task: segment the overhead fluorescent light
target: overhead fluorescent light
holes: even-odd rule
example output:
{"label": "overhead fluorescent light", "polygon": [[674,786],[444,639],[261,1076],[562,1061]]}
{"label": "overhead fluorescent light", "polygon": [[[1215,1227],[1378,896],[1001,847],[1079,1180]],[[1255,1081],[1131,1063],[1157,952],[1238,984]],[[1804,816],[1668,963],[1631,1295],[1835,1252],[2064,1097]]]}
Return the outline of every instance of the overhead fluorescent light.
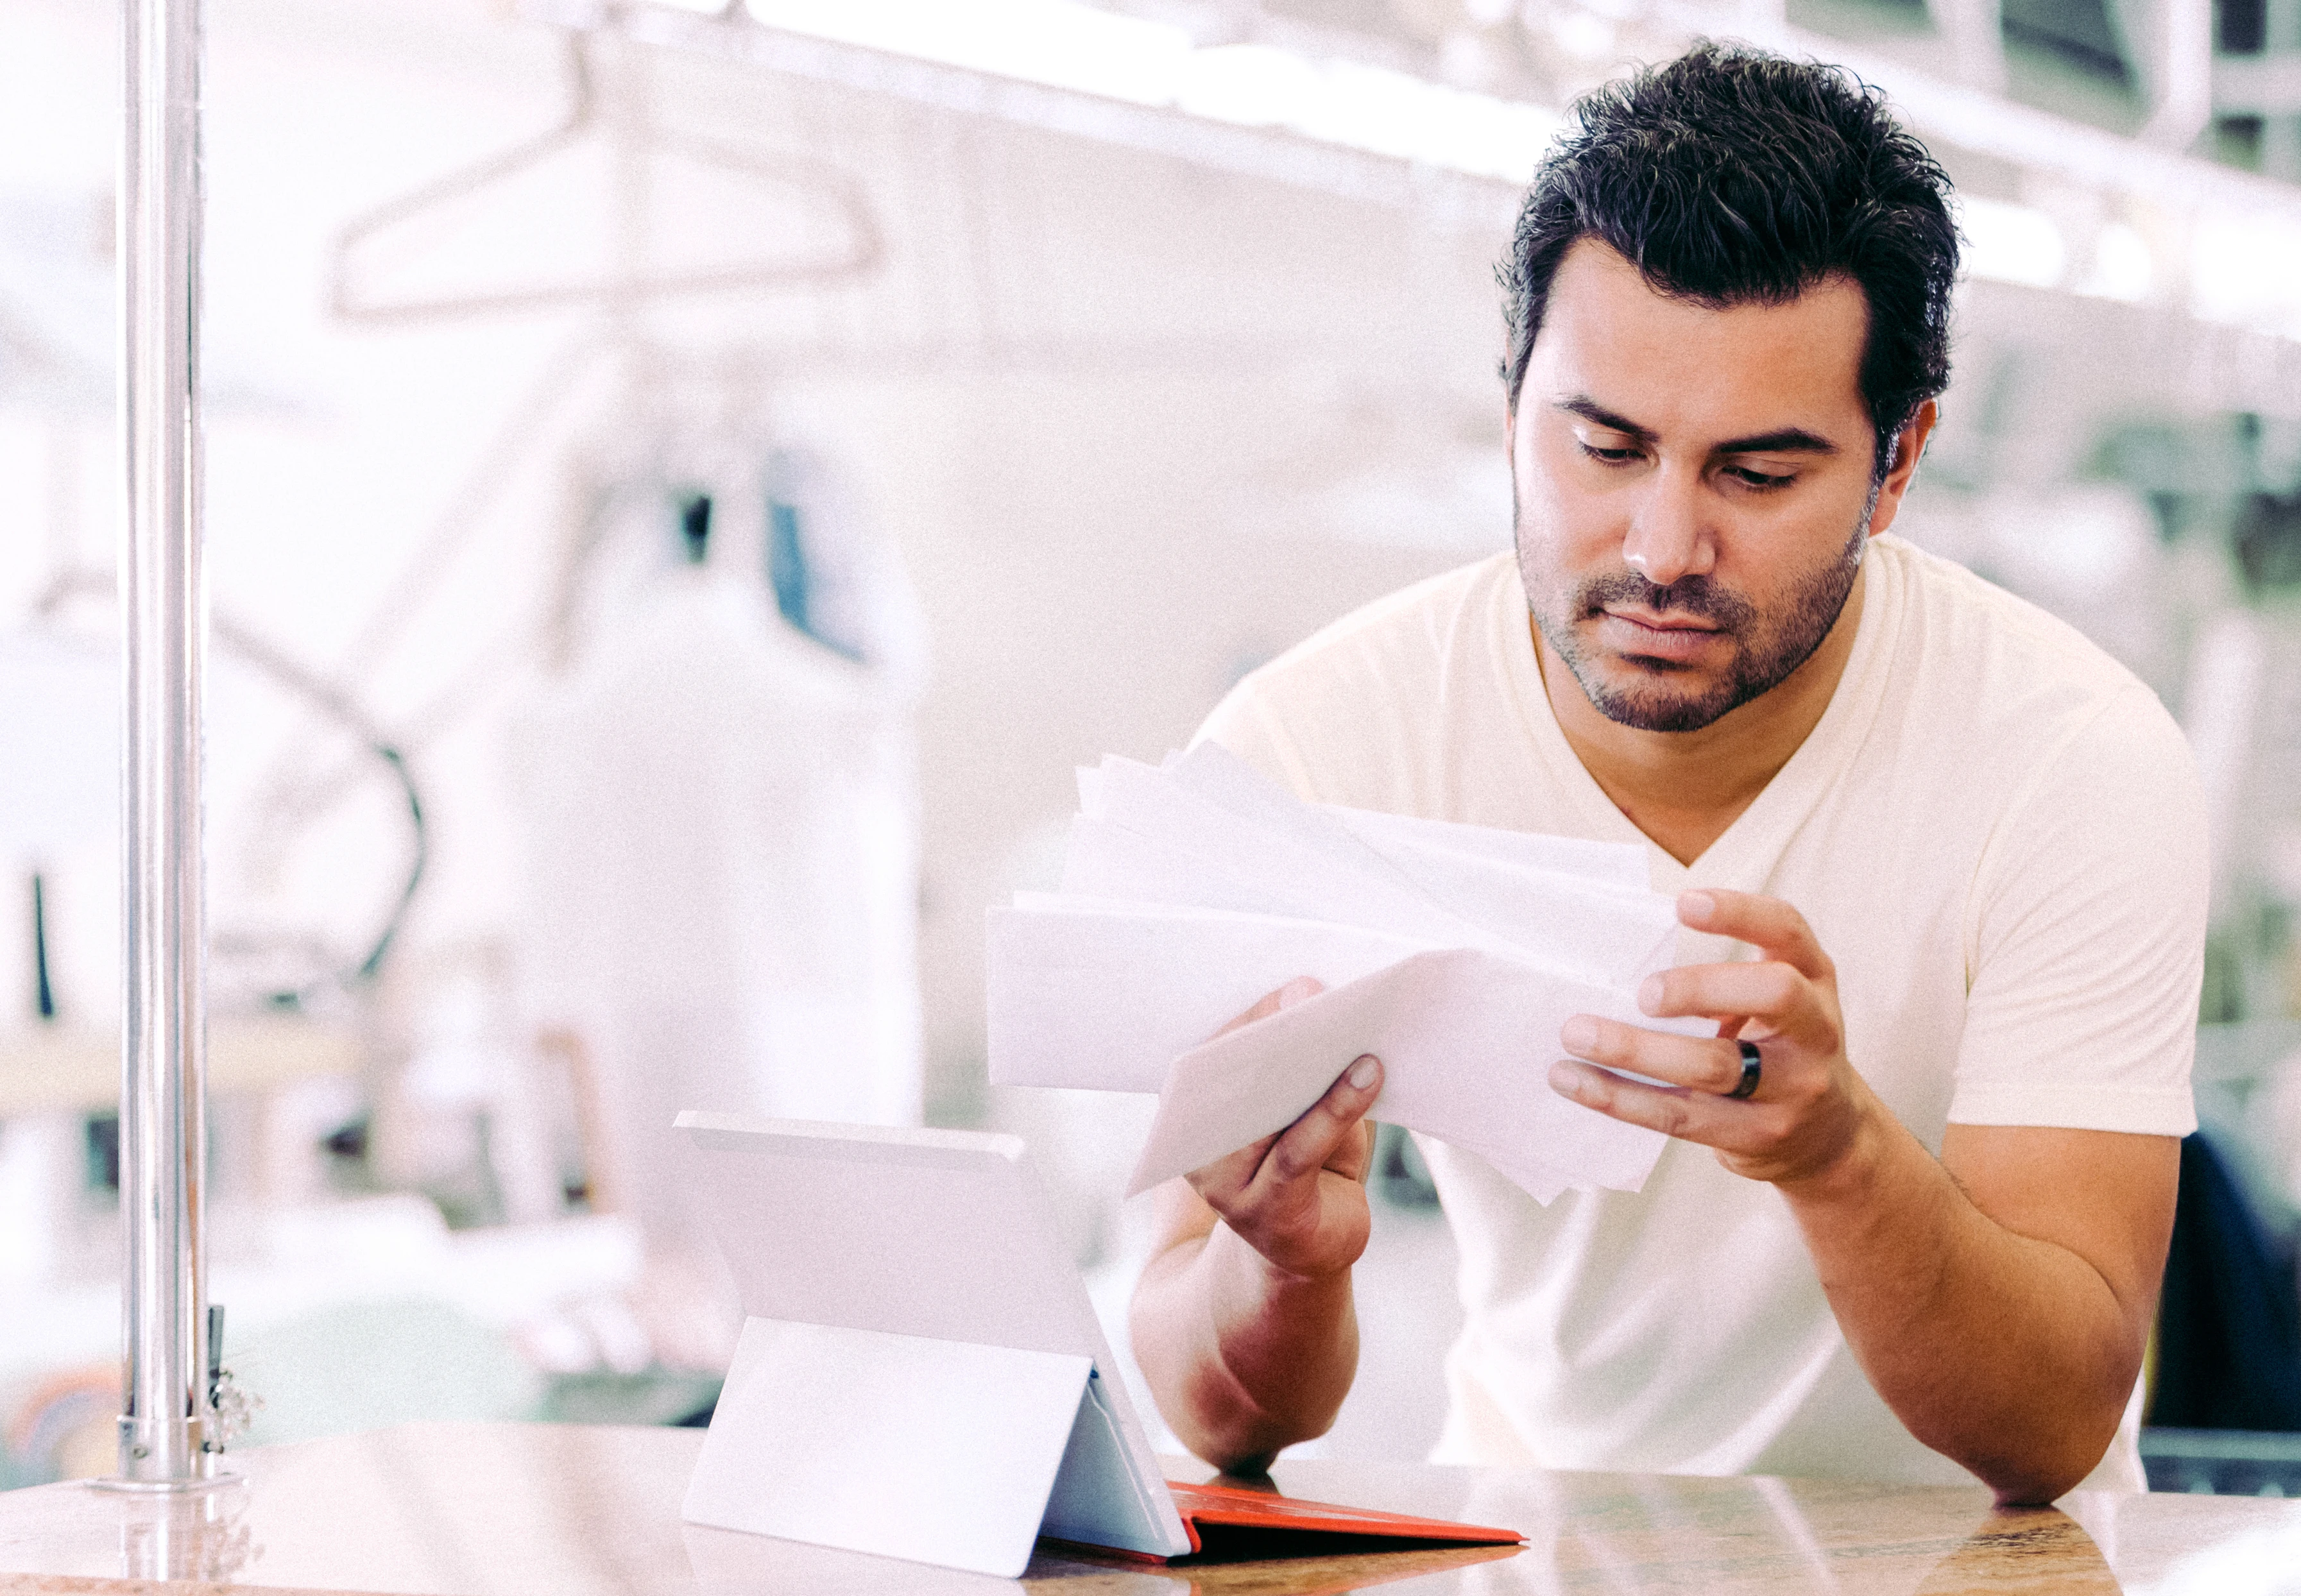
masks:
{"label": "overhead fluorescent light", "polygon": [[1186,113],[1244,126],[1289,126],[1317,114],[1316,103],[1326,94],[1326,79],[1312,62],[1299,54],[1263,45],[1243,44],[1194,50],[1177,84],[1174,104]]}
{"label": "overhead fluorescent light", "polygon": [[1184,29],[1064,0],[745,0],[748,14],[762,25],[819,38],[1243,126],[1284,130],[1313,140],[1515,184],[1527,182],[1560,119],[1552,111],[1343,60],[1320,61],[1262,44],[1198,47]]}
{"label": "overhead fluorescent light", "polygon": [[[848,46],[1035,89],[1044,88],[1107,101],[1110,110],[1175,111],[1191,126],[1283,130],[1303,141],[1190,146],[1188,157],[1262,175],[1299,151],[1313,187],[1342,181],[1318,163],[1319,146],[1396,159],[1429,171],[1523,188],[1565,121],[1560,112],[1376,67],[1260,43],[1199,46],[1185,29],[1070,0],[628,0],[615,8],[627,22],[651,11],[717,19],[741,13],[796,46]],[[2301,255],[2301,213],[2279,205],[2275,187],[1962,87],[1943,85],[1893,63],[1853,60],[1843,42],[1760,29],[1777,46],[1845,62],[1891,89],[1904,113],[1951,141],[2119,191],[2184,194],[2197,200],[2190,241],[2153,240],[2116,221],[2075,248],[2053,217],[2032,206],[1972,196],[1958,201],[1967,277],[2133,303],[2163,297],[2186,278],[2194,313],[2203,319],[2301,337],[2301,287],[2284,264]],[[1142,147],[1168,147],[1142,124],[1083,123],[1067,113],[1051,124]],[[1687,5],[1656,0],[1661,11],[1693,25]]]}
{"label": "overhead fluorescent light", "polygon": [[1103,11],[1066,0],[746,0],[749,15],[762,24],[843,43],[1142,104],[1171,104],[1180,63],[1194,50],[1190,35],[1180,28]]}
{"label": "overhead fluorescent light", "polygon": [[2095,240],[2091,269],[2074,290],[2083,296],[2136,304],[2146,299],[2156,282],[2155,256],[2146,239],[2136,228],[2118,221],[2103,225]]}
{"label": "overhead fluorescent light", "polygon": [[1976,196],[1961,196],[1954,206],[1965,245],[1962,261],[1969,277],[2050,289],[2062,282],[2068,254],[2061,230],[2049,215],[2031,207]]}
{"label": "overhead fluorescent light", "polygon": [[2301,260],[2301,220],[2278,215],[2239,216],[2222,214],[2199,217],[2192,230],[2189,271],[2192,308],[2201,319],[2301,338],[2301,291],[2297,291],[2297,260]]}

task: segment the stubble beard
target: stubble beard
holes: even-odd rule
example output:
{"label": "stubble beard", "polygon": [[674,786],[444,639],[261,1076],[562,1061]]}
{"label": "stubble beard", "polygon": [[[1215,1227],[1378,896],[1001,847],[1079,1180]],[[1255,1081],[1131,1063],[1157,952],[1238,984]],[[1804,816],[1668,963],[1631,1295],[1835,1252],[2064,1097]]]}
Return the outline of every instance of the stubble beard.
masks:
{"label": "stubble beard", "polygon": [[[1534,623],[1597,710],[1615,723],[1645,731],[1684,732],[1701,730],[1785,682],[1820,648],[1836,623],[1853,588],[1877,497],[1874,486],[1847,540],[1835,557],[1798,581],[1778,610],[1764,614],[1745,597],[1697,574],[1661,586],[1627,568],[1586,579],[1562,598],[1553,597],[1554,580],[1532,558],[1520,512],[1513,506],[1517,557]],[[1649,658],[1634,667],[1641,679],[1626,685],[1609,680],[1578,635],[1577,625],[1599,616],[1609,604],[1632,604],[1660,613],[1694,616],[1711,623],[1736,644],[1727,670],[1708,679],[1684,665]]]}

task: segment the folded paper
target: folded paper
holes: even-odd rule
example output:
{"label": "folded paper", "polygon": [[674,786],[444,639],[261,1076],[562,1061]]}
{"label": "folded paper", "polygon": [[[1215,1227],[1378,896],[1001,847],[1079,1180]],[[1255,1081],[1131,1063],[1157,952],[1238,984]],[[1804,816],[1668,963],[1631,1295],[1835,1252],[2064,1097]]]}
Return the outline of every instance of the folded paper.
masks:
{"label": "folded paper", "polygon": [[[1639,982],[1670,961],[1677,927],[1671,900],[1647,889],[1644,849],[1302,803],[1213,744],[1153,767],[1115,757],[1084,772],[1061,892],[1018,894],[1013,908],[992,910],[988,931],[990,1065],[994,1083],[1159,1093],[1160,1107],[1130,1185],[1131,1194],[1283,1130],[1319,1098],[1356,1057],[1372,1053],[1385,1067],[1375,1116],[1474,1151],[1542,1202],[1569,1188],[1639,1189],[1666,1140],[1560,1098],[1546,1081],[1564,1020],[1583,1012],[1700,1035],[1706,1022],[1645,1020],[1633,1000]],[[1223,1028],[1274,989],[1308,974],[1326,990],[1226,1033]]]}
{"label": "folded paper", "polygon": [[1469,948],[1420,951],[1373,974],[1326,990],[1202,1045],[1176,1059],[1161,1094],[1161,1107],[1130,1185],[1129,1196],[1239,1149],[1238,1131],[1259,1125],[1259,1136],[1286,1125],[1325,1094],[1341,1068],[1363,1053],[1382,1059],[1385,1076],[1376,1115],[1475,1150],[1537,1197],[1558,1182],[1636,1191],[1651,1169],[1663,1140],[1655,1133],[1591,1111],[1555,1093],[1546,1081],[1559,1028],[1571,1014],[1629,1009],[1617,993],[1557,982],[1519,964]]}

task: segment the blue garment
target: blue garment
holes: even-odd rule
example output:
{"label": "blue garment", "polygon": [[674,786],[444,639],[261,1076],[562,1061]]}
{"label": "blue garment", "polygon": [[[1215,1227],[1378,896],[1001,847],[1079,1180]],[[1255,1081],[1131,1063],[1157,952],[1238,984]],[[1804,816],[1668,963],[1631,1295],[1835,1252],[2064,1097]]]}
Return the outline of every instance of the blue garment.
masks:
{"label": "blue garment", "polygon": [[2203,1132],[2181,1141],[2177,1209],[2160,1308],[2156,1375],[2148,1419],[2153,1425],[2199,1429],[2301,1432],[2301,1302],[2297,1302],[2293,1250],[2266,1232],[2221,1153]]}

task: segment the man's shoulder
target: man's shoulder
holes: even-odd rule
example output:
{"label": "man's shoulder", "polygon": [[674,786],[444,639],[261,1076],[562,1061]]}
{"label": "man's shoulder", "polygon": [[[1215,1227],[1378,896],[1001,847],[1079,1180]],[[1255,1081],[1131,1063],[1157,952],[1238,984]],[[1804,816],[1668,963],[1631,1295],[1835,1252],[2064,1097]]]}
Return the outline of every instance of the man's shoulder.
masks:
{"label": "man's shoulder", "polygon": [[1920,689],[1958,703],[1973,728],[1997,720],[2027,722],[2034,732],[2043,723],[2088,720],[2104,713],[2173,724],[2153,691],[2129,669],[2073,625],[1954,562],[1888,534],[1875,539],[1878,556],[1894,568],[1904,594],[1903,664],[1919,673]]}
{"label": "man's shoulder", "polygon": [[1496,639],[1510,614],[1524,614],[1524,602],[1513,556],[1506,552],[1410,585],[1349,613],[1243,678],[1208,719],[1201,731],[1308,797],[1376,808],[1411,809],[1418,773],[1443,756],[1444,742],[1465,715],[1477,719],[1501,698],[1487,683],[1503,669]]}
{"label": "man's shoulder", "polygon": [[1485,635],[1483,629],[1499,585],[1515,592],[1519,584],[1513,556],[1506,551],[1412,584],[1362,606],[1335,621],[1251,673],[1241,684],[1268,699],[1302,708],[1326,700],[1351,683],[1377,674],[1393,688],[1443,670],[1447,655]]}
{"label": "man's shoulder", "polygon": [[2151,784],[2194,781],[2186,738],[2153,689],[2077,628],[1956,564],[1897,539],[1880,538],[1878,552],[1902,584],[1902,624],[1888,694],[1904,753],[1932,745],[1927,767],[1953,760],[1975,798],[1994,789],[2010,800],[2081,789],[2147,769]]}

